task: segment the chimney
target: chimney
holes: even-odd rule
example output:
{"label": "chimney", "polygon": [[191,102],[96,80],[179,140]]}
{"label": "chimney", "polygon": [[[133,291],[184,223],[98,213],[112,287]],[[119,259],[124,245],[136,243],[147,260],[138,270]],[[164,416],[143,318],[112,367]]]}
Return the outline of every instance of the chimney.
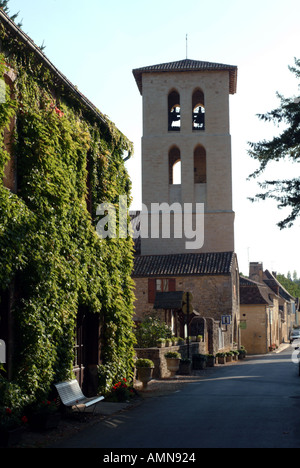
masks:
{"label": "chimney", "polygon": [[261,283],[263,282],[263,263],[261,262],[252,262],[250,263],[249,274],[249,278],[254,281]]}

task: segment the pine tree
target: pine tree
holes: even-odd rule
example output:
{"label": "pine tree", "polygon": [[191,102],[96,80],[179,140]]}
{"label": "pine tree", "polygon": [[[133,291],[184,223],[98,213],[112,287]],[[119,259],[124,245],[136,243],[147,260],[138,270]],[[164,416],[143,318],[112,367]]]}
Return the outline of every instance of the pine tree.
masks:
{"label": "pine tree", "polygon": [[[15,22],[15,21],[19,14],[19,12],[15,14],[11,15],[10,14],[9,8],[8,6],[9,0],[0,0],[0,7],[9,17],[10,15],[11,20]],[[16,24],[18,25],[16,26],[20,27],[22,26],[22,22]]]}
{"label": "pine tree", "polygon": [[[275,124],[286,124],[284,129],[279,136],[274,137],[270,142],[265,140],[255,143],[249,143],[250,149],[248,152],[250,156],[258,161],[261,166],[248,178],[254,178],[262,173],[270,162],[282,160],[288,158],[295,162],[300,162],[300,97],[296,97],[285,98],[277,92],[277,96],[281,102],[279,107],[265,114],[258,114],[259,119],[266,122],[272,122]],[[300,176],[286,180],[269,180],[258,184],[265,192],[258,194],[250,200],[254,201],[258,200],[275,199],[278,203],[278,208],[288,207],[292,210],[289,215],[277,224],[281,229],[292,226],[295,220],[300,214]],[[295,66],[288,69],[300,80],[300,60],[295,58]]]}

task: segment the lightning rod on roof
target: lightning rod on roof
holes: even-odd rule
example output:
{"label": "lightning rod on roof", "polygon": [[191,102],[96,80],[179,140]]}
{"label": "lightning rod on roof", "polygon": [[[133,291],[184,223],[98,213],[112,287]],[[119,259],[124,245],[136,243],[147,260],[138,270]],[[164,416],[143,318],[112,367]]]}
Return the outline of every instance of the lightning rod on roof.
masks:
{"label": "lightning rod on roof", "polygon": [[186,60],[188,57],[188,34],[186,34]]}

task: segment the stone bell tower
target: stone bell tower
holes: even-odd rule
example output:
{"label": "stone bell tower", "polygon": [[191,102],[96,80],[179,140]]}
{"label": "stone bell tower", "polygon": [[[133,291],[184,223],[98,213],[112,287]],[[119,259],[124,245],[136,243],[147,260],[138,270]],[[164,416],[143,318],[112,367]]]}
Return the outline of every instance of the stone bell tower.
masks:
{"label": "stone bell tower", "polygon": [[[145,67],[133,70],[134,77],[143,99],[142,176],[142,202],[146,209],[143,216],[146,229],[143,233],[141,244],[141,255],[205,252],[221,252],[234,251],[234,215],[232,204],[231,138],[229,127],[229,95],[236,93],[237,77],[237,67],[228,65],[184,59],[186,60]],[[159,230],[154,230],[154,220],[162,220],[164,214],[166,219],[170,216],[170,236],[161,225]],[[192,217],[193,224],[187,229],[185,222],[184,213]],[[204,226],[199,224],[201,210],[204,210]],[[203,242],[196,242],[196,237],[200,238],[202,233]],[[193,232],[195,237],[195,242],[191,242]]]}

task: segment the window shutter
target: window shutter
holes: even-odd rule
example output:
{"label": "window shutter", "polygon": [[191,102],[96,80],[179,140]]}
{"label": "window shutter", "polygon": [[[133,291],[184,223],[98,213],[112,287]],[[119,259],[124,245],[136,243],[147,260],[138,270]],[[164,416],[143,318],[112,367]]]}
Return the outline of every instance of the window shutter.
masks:
{"label": "window shutter", "polygon": [[173,279],[169,279],[169,291],[172,292],[176,291],[176,280],[175,278]]}
{"label": "window shutter", "polygon": [[150,304],[154,304],[155,300],[156,290],[156,280],[151,278],[151,280],[149,277],[148,282],[148,301]]}

